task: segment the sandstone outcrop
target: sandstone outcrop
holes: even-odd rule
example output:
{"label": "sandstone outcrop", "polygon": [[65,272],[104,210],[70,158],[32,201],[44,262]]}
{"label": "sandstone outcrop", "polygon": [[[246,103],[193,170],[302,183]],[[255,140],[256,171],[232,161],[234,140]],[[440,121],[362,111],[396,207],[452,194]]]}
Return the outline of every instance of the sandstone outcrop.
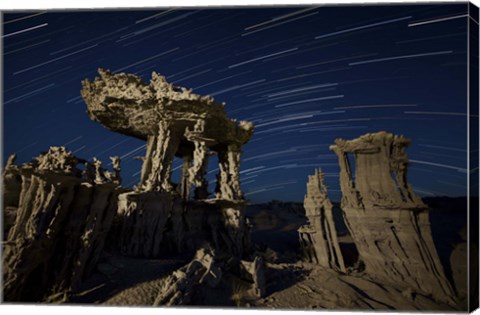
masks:
{"label": "sandstone outcrop", "polygon": [[[415,193],[407,181],[408,158],[405,150],[410,141],[402,136],[398,136],[385,132],[379,132],[365,135],[350,141],[339,139],[330,148],[338,156],[340,168],[340,183],[342,194],[341,206],[346,224],[358,250],[360,258],[365,266],[365,271],[370,277],[416,291],[431,295],[436,299],[454,304],[454,292],[445,275],[433,242],[430,226],[428,208]],[[350,165],[348,154],[354,155],[356,165]]]}
{"label": "sandstone outcrop", "polygon": [[346,269],[337,236],[337,232],[333,218],[332,205],[328,197],[327,187],[324,182],[324,173],[318,168],[313,175],[309,176],[307,184],[307,193],[304,199],[304,207],[308,220],[308,224],[303,226],[299,229],[300,242],[307,259],[324,267],[342,272],[346,272]]}
{"label": "sandstone outcrop", "polygon": [[[87,105],[89,117],[111,130],[146,140],[146,155],[143,159],[140,181],[134,191],[121,195],[115,229],[118,233],[119,246],[123,254],[135,256],[159,257],[171,252],[181,252],[185,250],[195,250],[204,240],[210,243],[218,250],[224,250],[237,256],[242,254],[244,246],[248,242],[244,199],[240,188],[239,171],[242,145],[248,141],[254,131],[251,122],[233,120],[227,117],[223,104],[217,104],[211,97],[197,95],[186,89],[174,86],[166,81],[165,77],[154,72],[149,84],[144,83],[140,78],[130,74],[115,74],[99,69],[100,77],[91,82],[85,79],[81,93]],[[217,154],[219,171],[213,198],[209,198],[208,183],[205,178],[209,156]],[[178,185],[171,182],[171,166],[175,156],[183,159],[182,178]]]}
{"label": "sandstone outcrop", "polygon": [[[38,301],[48,299],[61,300],[63,295],[76,288],[86,276],[90,274],[101,254],[108,231],[115,213],[119,188],[118,184],[108,180],[112,173],[105,170],[97,163],[78,159],[63,147],[51,147],[48,152],[42,154],[31,162],[18,166],[13,164],[13,157],[5,168],[4,183],[5,191],[8,196],[4,203],[13,211],[12,223],[7,232],[6,240],[3,244],[3,259],[4,301]],[[83,172],[76,166],[79,164],[87,164]]]}

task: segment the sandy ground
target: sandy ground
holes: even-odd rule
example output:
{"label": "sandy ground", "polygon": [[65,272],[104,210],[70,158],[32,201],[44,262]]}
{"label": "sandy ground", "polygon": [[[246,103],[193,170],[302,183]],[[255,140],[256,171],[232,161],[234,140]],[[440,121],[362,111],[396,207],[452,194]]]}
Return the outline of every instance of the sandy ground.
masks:
{"label": "sandy ground", "polygon": [[434,301],[427,297],[419,295],[413,296],[407,291],[403,292],[388,285],[382,285],[359,275],[340,275],[332,271],[313,265],[299,262],[295,264],[281,264],[269,265],[268,277],[267,296],[255,302],[252,306],[263,308],[290,309],[340,309],[349,310],[353,309],[378,310],[454,310],[451,307],[439,301]]}
{"label": "sandy ground", "polygon": [[[342,275],[315,265],[301,262],[294,263],[267,263],[266,273],[267,285],[265,298],[255,300],[244,300],[237,306],[244,307],[288,309],[356,309],[399,310],[433,310],[453,311],[454,309],[445,304],[420,295],[413,296],[407,291],[403,292],[391,286],[378,284],[360,275]],[[117,257],[110,257],[109,263],[104,262],[99,267],[100,272],[90,279],[82,293],[74,297],[71,302],[76,303],[87,303],[122,306],[151,306],[155,299],[162,285],[162,279],[170,272],[182,265],[182,261],[158,261]],[[233,306],[234,302],[223,297],[224,301],[217,301],[217,306]]]}
{"label": "sandy ground", "polygon": [[106,255],[97,267],[98,271],[84,283],[78,293],[71,298],[71,303],[81,303],[115,305],[146,306],[152,305],[162,284],[162,279],[168,274],[184,265],[186,261],[185,259],[158,260],[154,259],[141,259],[125,257],[117,255]]}
{"label": "sandy ground", "polygon": [[[340,274],[300,260],[300,253],[297,228],[307,222],[297,206],[286,206],[281,209],[258,205],[250,207],[247,212],[253,227],[251,233],[253,248],[263,253],[266,263],[266,296],[260,299],[233,301],[225,294],[217,297],[213,305],[219,306],[237,306],[247,308],[306,309],[340,309],[350,310],[354,309],[446,311],[455,311],[452,307],[440,301],[434,301],[430,297],[414,294],[407,289],[397,288],[391,285],[377,283],[361,273]],[[71,298],[71,303],[89,303],[111,305],[148,306],[152,305],[162,285],[162,280],[170,273],[188,262],[185,257],[167,260],[153,260],[129,258],[115,255],[106,255],[98,267],[98,272],[85,282],[81,292]],[[344,226],[339,226],[339,239],[348,265],[352,266],[356,259],[356,250],[351,238],[346,232]],[[442,253],[445,258],[449,253]],[[211,301],[206,305],[212,305]]]}

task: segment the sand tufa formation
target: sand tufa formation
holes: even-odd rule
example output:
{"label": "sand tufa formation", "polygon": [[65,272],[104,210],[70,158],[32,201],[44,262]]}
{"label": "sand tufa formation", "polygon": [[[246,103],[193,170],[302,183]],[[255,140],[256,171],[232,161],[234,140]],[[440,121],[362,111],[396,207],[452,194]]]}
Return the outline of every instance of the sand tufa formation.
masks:
{"label": "sand tufa formation", "polygon": [[324,182],[324,173],[318,168],[313,176],[309,176],[307,184],[307,193],[304,199],[304,205],[305,211],[309,224],[299,228],[300,242],[309,261],[316,263],[324,267],[333,269],[342,272],[346,272],[346,269],[343,257],[337,237],[337,233],[332,210],[333,206],[328,197],[327,188]]}
{"label": "sand tufa formation", "polygon": [[[118,219],[115,228],[122,253],[133,256],[158,257],[177,252],[194,251],[205,241],[211,242],[215,248],[229,252],[237,256],[242,254],[248,241],[246,231],[245,206],[239,178],[241,147],[253,135],[253,126],[250,122],[233,120],[227,117],[223,105],[215,103],[212,97],[197,95],[186,89],[170,85],[163,76],[153,73],[150,84],[144,83],[139,77],[129,74],[115,74],[99,69],[100,76],[92,82],[85,79],[81,93],[87,105],[87,111],[91,119],[97,121],[110,130],[146,140],[147,148],[143,163],[140,182],[133,191],[119,196]],[[210,194],[205,176],[208,165],[208,157],[218,155],[219,170],[214,197],[209,199]],[[176,185],[171,182],[171,166],[175,156],[183,160],[181,183]],[[192,186],[194,201],[190,201]]]}
{"label": "sand tufa formation", "polygon": [[64,300],[63,292],[77,289],[82,282],[93,270],[104,248],[105,242],[117,205],[117,199],[121,189],[119,185],[118,170],[108,171],[102,168],[100,160],[88,161],[79,159],[63,147],[51,147],[49,151],[20,166],[14,165],[15,156],[11,156],[4,170],[4,203],[5,215],[3,254],[4,300],[15,301]]}
{"label": "sand tufa formation", "polygon": [[[428,208],[415,193],[407,181],[408,158],[405,150],[411,141],[402,136],[398,136],[385,132],[379,132],[365,135],[353,140],[337,139],[330,148],[338,157],[340,169],[340,183],[342,195],[341,206],[344,220],[359,254],[359,261],[369,277],[384,283],[393,283],[410,293],[419,292],[432,296],[437,300],[455,304],[455,294],[446,277],[434,244],[430,227]],[[332,217],[332,206],[328,198],[321,171],[316,171],[315,175],[309,177],[304,204],[310,224],[299,229],[300,240],[306,250],[308,259],[322,266],[342,272],[346,271],[339,248],[335,227]],[[354,156],[355,165],[350,164],[349,154]]]}
{"label": "sand tufa formation", "polygon": [[[141,181],[133,191],[121,188],[120,159],[112,156],[113,171],[102,169],[102,162],[95,158],[90,162],[76,157],[64,147],[54,147],[31,162],[18,166],[14,164],[15,156],[10,157],[4,171],[4,190],[5,226],[4,259],[5,299],[9,301],[68,301],[68,294],[75,291],[86,277],[91,274],[107,242],[107,247],[124,255],[139,257],[164,257],[178,253],[185,254],[192,253],[210,243],[217,252],[242,257],[249,248],[244,199],[240,189],[239,174],[241,147],[253,134],[253,125],[248,122],[237,122],[227,117],[223,105],[217,104],[209,97],[200,96],[170,84],[161,76],[153,73],[149,86],[130,73],[113,75],[110,71],[99,70],[101,77],[92,82],[85,79],[81,93],[86,102],[89,116],[110,130],[146,140],[147,151],[143,161]],[[209,155],[218,154],[219,172],[214,197],[210,198],[205,176]],[[170,181],[172,160],[176,156],[184,160],[182,181],[178,186]],[[194,185],[193,201],[189,194]]]}
{"label": "sand tufa formation", "polygon": [[241,146],[249,140],[253,133],[253,126],[250,122],[233,120],[227,117],[224,105],[215,103],[212,97],[198,95],[184,88],[180,88],[168,83],[164,77],[153,72],[150,84],[144,83],[139,77],[129,74],[115,74],[99,69],[100,77],[91,82],[87,80],[82,82],[83,88],[81,93],[88,107],[87,112],[91,118],[113,131],[147,140],[147,153],[143,164],[141,180],[138,187],[138,191],[163,191],[170,192],[173,188],[170,181],[171,164],[175,156],[182,158],[184,162],[182,185],[182,195],[187,200],[191,184],[195,185],[197,199],[206,199],[207,183],[204,178],[209,155],[213,153],[218,155],[220,171],[216,191],[216,199],[237,200],[242,198],[239,180],[239,169]]}

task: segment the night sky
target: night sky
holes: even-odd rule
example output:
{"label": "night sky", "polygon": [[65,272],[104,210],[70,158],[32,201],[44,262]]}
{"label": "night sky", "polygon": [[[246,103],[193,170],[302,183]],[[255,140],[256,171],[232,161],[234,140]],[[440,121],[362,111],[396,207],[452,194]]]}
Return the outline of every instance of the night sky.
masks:
{"label": "night sky", "polygon": [[[404,135],[414,141],[408,150],[411,163],[409,181],[420,196],[465,196],[467,164],[467,3],[456,4],[369,6],[305,6],[246,8],[214,8],[106,11],[36,11],[3,13],[3,160],[16,151],[18,163],[26,162],[51,146],[65,145],[79,157],[89,159],[96,156],[110,169],[108,156],[121,155],[123,184],[130,187],[139,181],[141,162],[132,158],[145,154],[144,142],[108,130],[88,118],[85,104],[80,96],[81,79],[94,79],[98,68],[137,74],[148,83],[152,70],[165,75],[171,83],[193,89],[195,93],[213,96],[217,102],[225,102],[228,115],[232,118],[251,121],[256,125],[253,137],[243,148],[241,171],[242,189],[251,202],[264,202],[272,199],[302,201],[308,176],[319,166],[324,170],[332,201],[340,199],[337,157],[328,148],[336,138],[352,139],[369,132],[386,131]],[[212,192],[217,169],[216,160],[212,157],[208,177]],[[174,160],[174,180],[179,180],[181,160]]]}

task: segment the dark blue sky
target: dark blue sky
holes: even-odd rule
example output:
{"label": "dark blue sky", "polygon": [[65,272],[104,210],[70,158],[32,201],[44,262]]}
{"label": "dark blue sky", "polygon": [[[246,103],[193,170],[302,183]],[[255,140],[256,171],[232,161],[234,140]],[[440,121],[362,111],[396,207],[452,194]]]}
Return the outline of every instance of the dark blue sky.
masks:
{"label": "dark blue sky", "polygon": [[[49,12],[41,11],[4,13],[3,54],[4,102],[3,107],[4,163],[9,154],[17,152],[19,162],[25,162],[53,145],[65,145],[78,156],[90,159],[95,155],[108,167],[108,156],[124,156],[122,163],[124,184],[130,186],[138,182],[141,163],[132,157],[144,154],[143,141],[110,132],[87,117],[85,104],[80,96],[81,80],[94,78],[99,67],[119,72],[137,73],[148,83],[152,70],[165,75],[170,82],[193,89],[198,94],[210,94],[219,102],[225,102],[229,117],[254,121],[257,130],[251,140],[243,149],[242,186],[247,198],[255,202],[276,199],[302,201],[307,178],[319,166],[325,171],[332,200],[340,198],[336,155],[327,148],[337,138],[352,139],[368,132],[387,131],[404,135],[414,141],[408,150],[411,161],[409,181],[420,196],[444,195],[466,196],[467,140],[467,21],[468,7],[466,3],[426,5],[286,7],[149,10]],[[208,179],[213,183],[216,165],[212,158]],[[180,161],[174,161],[174,178],[178,179]]]}

